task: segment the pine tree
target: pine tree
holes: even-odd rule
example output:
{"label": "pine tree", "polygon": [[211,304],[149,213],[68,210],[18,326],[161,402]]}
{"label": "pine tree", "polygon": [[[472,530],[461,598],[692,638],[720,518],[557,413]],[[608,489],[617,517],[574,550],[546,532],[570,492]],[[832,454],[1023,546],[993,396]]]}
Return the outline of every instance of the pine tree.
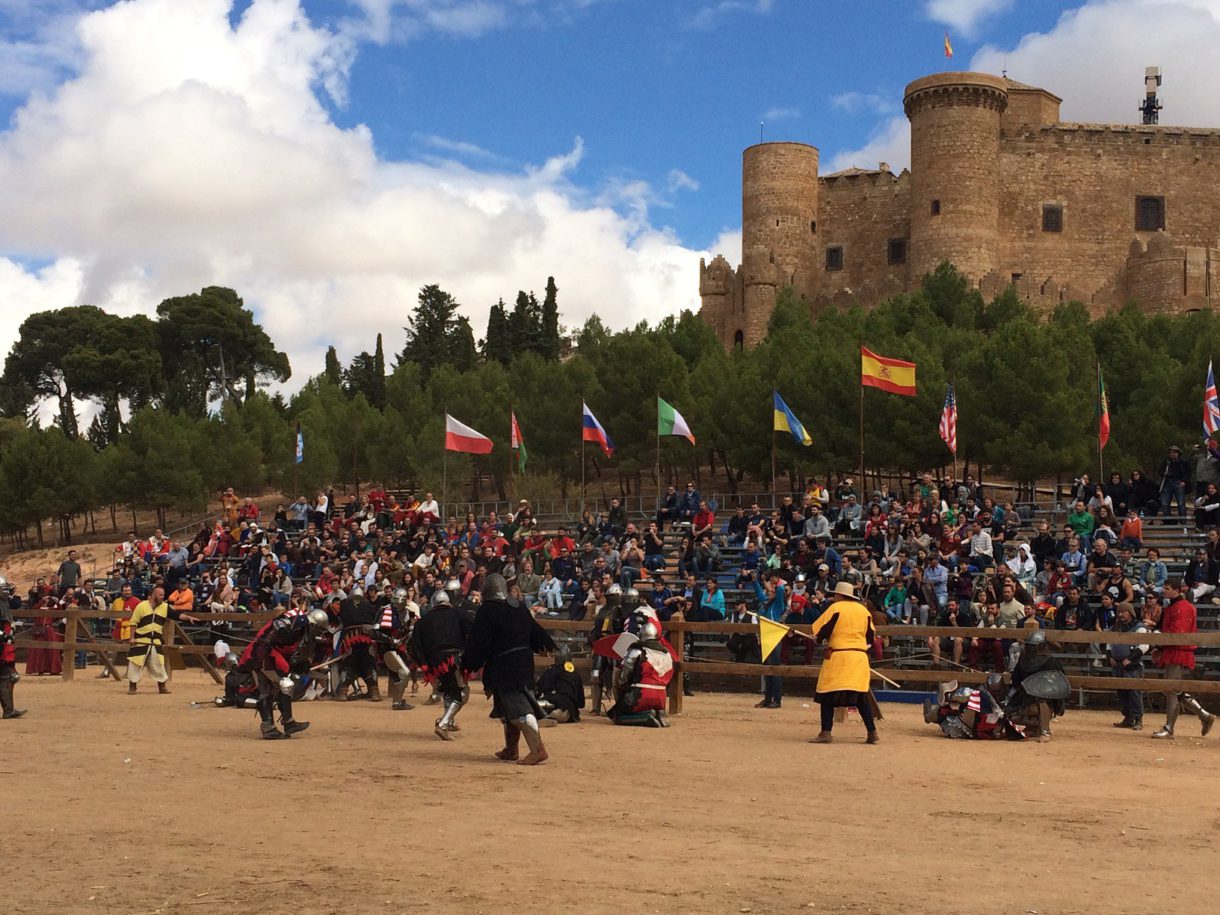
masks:
{"label": "pine tree", "polygon": [[484,359],[507,365],[511,358],[511,353],[508,340],[509,320],[505,304],[502,298],[490,308],[486,334],[483,347],[483,353]]}
{"label": "pine tree", "polygon": [[379,410],[383,410],[386,403],[386,380],[385,361],[382,334],[377,334],[373,365],[373,372],[369,397],[370,403]]}
{"label": "pine tree", "polygon": [[[451,347],[451,338],[461,331],[456,327],[455,316],[459,305],[452,295],[432,284],[421,288],[418,298],[418,303],[406,328],[407,338],[404,348],[397,358],[397,365],[412,362],[420,366],[422,379],[425,384],[433,369],[449,360]],[[473,349],[473,334],[469,343]]]}
{"label": "pine tree", "polygon": [[343,378],[343,372],[337,356],[337,351],[333,345],[327,348],[325,358],[324,377],[334,385],[341,385]]}
{"label": "pine tree", "polygon": [[557,300],[557,288],[554,277],[548,277],[544,300],[542,305],[540,335],[538,350],[539,354],[545,359],[553,362],[558,360],[560,353],[559,326]]}

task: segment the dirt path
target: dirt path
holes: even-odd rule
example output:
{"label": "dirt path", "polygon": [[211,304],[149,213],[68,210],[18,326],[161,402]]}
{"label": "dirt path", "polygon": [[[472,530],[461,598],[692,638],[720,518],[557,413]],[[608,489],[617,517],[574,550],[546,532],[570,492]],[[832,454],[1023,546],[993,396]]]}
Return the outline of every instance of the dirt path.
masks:
{"label": "dirt path", "polygon": [[[669,731],[616,728],[597,718],[548,731],[552,761],[533,770],[495,761],[501,734],[480,694],[463,713],[459,739],[446,745],[431,735],[432,707],[394,714],[386,704],[307,703],[299,711],[313,728],[292,741],[258,741],[254,712],[188,708],[188,700],[208,700],[215,689],[194,670],[177,675],[172,697],[102,681],[22,680],[18,694],[30,717],[0,724],[0,779],[5,817],[6,912],[180,913],[406,911],[626,912],[1087,913],[1213,912],[1217,889],[1215,788],[1220,769],[1220,740],[1182,737],[1168,744],[1111,728],[1108,713],[1071,713],[1050,745],[972,744],[939,739],[913,706],[886,706],[880,746],[866,747],[858,721],[839,726],[833,746],[810,746],[816,709],[795,698],[777,713],[753,710],[751,695],[697,695]],[[1183,720],[1181,733],[1197,735],[1197,722]]]}

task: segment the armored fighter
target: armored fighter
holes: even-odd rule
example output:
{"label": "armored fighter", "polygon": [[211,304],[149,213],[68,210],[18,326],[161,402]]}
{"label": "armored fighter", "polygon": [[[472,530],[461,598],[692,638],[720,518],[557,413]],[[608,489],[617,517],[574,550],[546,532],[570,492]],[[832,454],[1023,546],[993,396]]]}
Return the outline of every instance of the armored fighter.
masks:
{"label": "armored fighter", "polygon": [[[251,672],[258,682],[257,710],[261,720],[261,731],[263,739],[283,739],[308,728],[310,723],[296,721],[293,716],[292,701],[303,676],[311,667],[314,638],[328,628],[328,615],[323,609],[313,609],[304,614],[294,610],[287,611],[266,624],[243,653],[238,668]],[[273,709],[279,707],[283,732],[274,725]]]}
{"label": "armored fighter", "polygon": [[430,606],[413,628],[408,649],[411,657],[421,668],[430,684],[441,693],[444,704],[443,714],[435,721],[434,731],[442,740],[452,740],[459,728],[454,719],[469,697],[469,690],[462,675],[461,655],[473,628],[473,620],[452,603],[449,590],[439,590],[434,593]]}

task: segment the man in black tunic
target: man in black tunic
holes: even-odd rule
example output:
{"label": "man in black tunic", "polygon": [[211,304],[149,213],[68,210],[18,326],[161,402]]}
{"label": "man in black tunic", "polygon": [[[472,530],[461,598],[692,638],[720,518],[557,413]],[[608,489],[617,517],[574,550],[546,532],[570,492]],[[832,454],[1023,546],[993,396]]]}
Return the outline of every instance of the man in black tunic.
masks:
{"label": "man in black tunic", "polygon": [[[363,680],[367,688],[367,698],[372,701],[381,701],[378,685],[374,638],[378,616],[378,609],[361,593],[354,593],[340,602],[339,615],[342,632],[340,647],[346,657],[340,663],[340,680],[336,698],[345,696],[348,688],[358,679]],[[355,695],[347,695],[349,699],[359,697]]]}
{"label": "man in black tunic", "polygon": [[453,740],[452,734],[459,730],[455,721],[456,715],[465,703],[469,693],[459,667],[461,653],[468,640],[474,620],[459,608],[453,605],[448,591],[439,590],[434,593],[430,607],[414,626],[409,643],[409,654],[424,672],[428,682],[439,690],[444,700],[444,712],[435,722],[434,732],[443,740]]}
{"label": "man in black tunic", "polygon": [[[506,580],[498,572],[487,575],[482,592],[483,599],[461,661],[462,671],[470,672],[482,669],[484,688],[494,699],[490,717],[502,719],[506,746],[495,754],[497,758],[525,765],[536,765],[549,758],[540,736],[538,720],[545,715],[533,692],[535,652],[553,652],[556,647],[549,634],[536,623],[527,607],[509,598]],[[523,758],[519,758],[519,742],[523,734],[530,752]]]}

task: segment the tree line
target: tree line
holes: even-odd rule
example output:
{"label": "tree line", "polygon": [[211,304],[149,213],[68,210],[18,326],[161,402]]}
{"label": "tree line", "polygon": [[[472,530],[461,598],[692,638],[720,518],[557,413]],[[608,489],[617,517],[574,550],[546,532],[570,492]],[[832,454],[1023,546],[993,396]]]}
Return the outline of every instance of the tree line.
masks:
{"label": "tree line", "polygon": [[[1105,455],[1106,469],[1158,471],[1167,444],[1201,441],[1201,396],[1207,364],[1220,339],[1220,322],[1212,312],[1149,316],[1134,303],[1095,319],[1080,302],[1035,315],[1011,288],[988,302],[946,263],[915,290],[870,309],[831,309],[815,317],[790,288],[780,292],[765,341],[747,352],[726,352],[700,318],[689,311],[615,332],[594,315],[572,334],[560,325],[557,287],[550,277],[541,302],[530,292],[491,306],[486,335],[478,341],[452,294],[426,285],[407,316],[402,343],[388,366],[381,335],[344,367],[332,347],[320,371],[289,398],[266,389],[291,377],[290,365],[234,291],[215,287],[160,303],[155,318],[114,316],[90,305],[39,313],[23,322],[0,381],[0,491],[8,508],[2,523],[19,536],[43,519],[55,519],[66,537],[70,519],[107,505],[114,526],[121,510],[202,511],[208,495],[230,484],[242,491],[276,488],[292,497],[359,481],[436,489],[441,476],[445,411],[496,440],[491,455],[447,455],[451,497],[565,496],[581,477],[580,404],[587,401],[618,446],[611,460],[589,447],[586,470],[593,495],[629,494],[654,483],[657,395],[683,412],[699,444],[678,438],[661,441],[662,478],[711,478],[731,489],[768,486],[773,438],[783,487],[857,467],[860,346],[918,363],[918,396],[911,398],[865,390],[867,467],[901,473],[950,465],[951,456],[936,432],[948,381],[957,385],[959,457],[974,466],[1024,482],[1097,470],[1097,363],[1104,369],[1113,429]],[[771,389],[777,389],[814,438],[810,448],[772,431]],[[516,475],[508,446],[509,410],[516,413],[530,456],[525,473]],[[82,430],[75,410],[80,400],[94,403],[92,424]],[[56,415],[45,429],[32,420],[40,408]],[[295,463],[296,428],[304,438],[304,461]]]}

